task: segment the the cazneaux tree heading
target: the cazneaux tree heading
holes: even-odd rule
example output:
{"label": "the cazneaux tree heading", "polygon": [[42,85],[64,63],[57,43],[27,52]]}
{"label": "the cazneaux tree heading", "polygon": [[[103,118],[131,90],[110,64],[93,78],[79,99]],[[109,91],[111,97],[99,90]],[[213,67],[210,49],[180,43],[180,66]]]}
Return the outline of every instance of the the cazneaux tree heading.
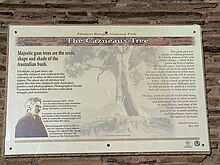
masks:
{"label": "the cazneaux tree heading", "polygon": [[98,83],[101,78],[102,74],[109,72],[113,74],[115,78],[116,87],[115,110],[115,114],[119,113],[120,114],[131,116],[138,116],[139,112],[130,92],[129,85],[129,78],[134,86],[136,86],[140,83],[139,82],[144,80],[144,75],[140,71],[139,66],[142,66],[146,68],[146,66],[153,65],[156,63],[157,59],[156,49],[152,47],[148,47],[136,46],[137,47],[129,46],[96,46],[92,47],[78,46],[73,48],[75,55],[70,56],[65,59],[65,67],[67,73],[69,77],[76,78],[81,76],[87,71],[91,69],[98,69],[97,80]]}

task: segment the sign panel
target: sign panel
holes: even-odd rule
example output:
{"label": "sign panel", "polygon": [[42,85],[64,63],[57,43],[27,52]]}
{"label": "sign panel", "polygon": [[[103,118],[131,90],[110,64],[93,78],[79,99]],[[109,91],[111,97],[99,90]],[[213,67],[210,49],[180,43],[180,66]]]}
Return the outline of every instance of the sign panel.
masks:
{"label": "sign panel", "polygon": [[18,26],[9,26],[9,54],[8,77],[7,114],[5,148],[5,155],[28,154],[89,153],[134,152],[198,152],[209,153],[209,145],[207,124],[201,43],[201,31],[198,25],[188,26]]}

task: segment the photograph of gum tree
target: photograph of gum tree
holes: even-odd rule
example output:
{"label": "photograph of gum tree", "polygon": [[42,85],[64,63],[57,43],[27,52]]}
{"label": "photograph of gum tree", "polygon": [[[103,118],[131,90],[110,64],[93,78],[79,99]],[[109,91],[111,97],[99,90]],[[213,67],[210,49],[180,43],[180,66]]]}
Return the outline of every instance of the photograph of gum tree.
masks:
{"label": "photograph of gum tree", "polygon": [[103,74],[110,73],[113,75],[115,83],[115,100],[114,104],[110,107],[103,109],[107,109],[111,112],[109,117],[99,118],[92,122],[83,124],[81,132],[82,135],[107,135],[118,134],[129,135],[136,132],[149,132],[150,122],[155,124],[155,120],[162,123],[162,126],[165,122],[170,128],[170,122],[163,118],[149,118],[142,108],[138,106],[135,102],[130,89],[130,86],[137,87],[141,81],[145,81],[144,72],[140,70],[139,66],[152,67],[157,64],[157,60],[159,55],[159,51],[156,47],[132,46],[78,46],[73,48],[75,55],[66,57],[64,63],[65,69],[68,76],[75,79],[84,75],[88,71],[93,69],[97,71],[96,80],[98,84],[101,79]]}

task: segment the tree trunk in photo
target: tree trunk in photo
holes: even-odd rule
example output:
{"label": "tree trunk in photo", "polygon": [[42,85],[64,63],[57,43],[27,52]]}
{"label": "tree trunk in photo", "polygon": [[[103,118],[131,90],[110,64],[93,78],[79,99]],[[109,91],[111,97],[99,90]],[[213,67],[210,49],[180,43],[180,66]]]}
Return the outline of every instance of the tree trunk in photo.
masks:
{"label": "tree trunk in photo", "polygon": [[128,69],[125,64],[123,58],[123,54],[119,55],[118,56],[118,64],[119,64],[118,68],[118,72],[114,74],[116,81],[116,96],[115,105],[116,115],[117,113],[119,114],[129,116],[138,116],[139,114],[139,113],[135,104],[133,100],[132,96],[130,92],[128,80]]}
{"label": "tree trunk in photo", "polygon": [[126,73],[125,71],[127,70],[122,69],[122,73],[121,80],[122,78],[122,83],[121,88],[122,86],[122,92],[124,96],[124,101],[123,99],[124,107],[129,117],[130,116],[138,116],[139,114],[136,106],[134,102],[131,94],[130,91],[128,84],[128,78]]}
{"label": "tree trunk in photo", "polygon": [[115,78],[116,82],[116,91],[115,106],[115,114],[121,115],[124,116],[128,116],[128,115],[124,106],[123,99],[124,101],[124,95],[122,91],[122,78],[121,80],[122,75],[122,71],[121,58],[118,58],[118,66],[117,66],[118,68],[116,73],[114,73]]}

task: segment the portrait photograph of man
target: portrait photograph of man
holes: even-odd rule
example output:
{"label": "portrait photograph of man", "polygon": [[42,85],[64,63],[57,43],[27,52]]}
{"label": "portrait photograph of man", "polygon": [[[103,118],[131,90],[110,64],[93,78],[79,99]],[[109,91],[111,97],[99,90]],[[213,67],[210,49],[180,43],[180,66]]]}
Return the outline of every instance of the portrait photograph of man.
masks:
{"label": "portrait photograph of man", "polygon": [[17,138],[36,137],[48,137],[48,134],[46,129],[43,123],[39,114],[41,110],[41,99],[37,97],[33,97],[28,99],[25,104],[26,114],[26,115],[19,119],[15,128],[15,137]]}

